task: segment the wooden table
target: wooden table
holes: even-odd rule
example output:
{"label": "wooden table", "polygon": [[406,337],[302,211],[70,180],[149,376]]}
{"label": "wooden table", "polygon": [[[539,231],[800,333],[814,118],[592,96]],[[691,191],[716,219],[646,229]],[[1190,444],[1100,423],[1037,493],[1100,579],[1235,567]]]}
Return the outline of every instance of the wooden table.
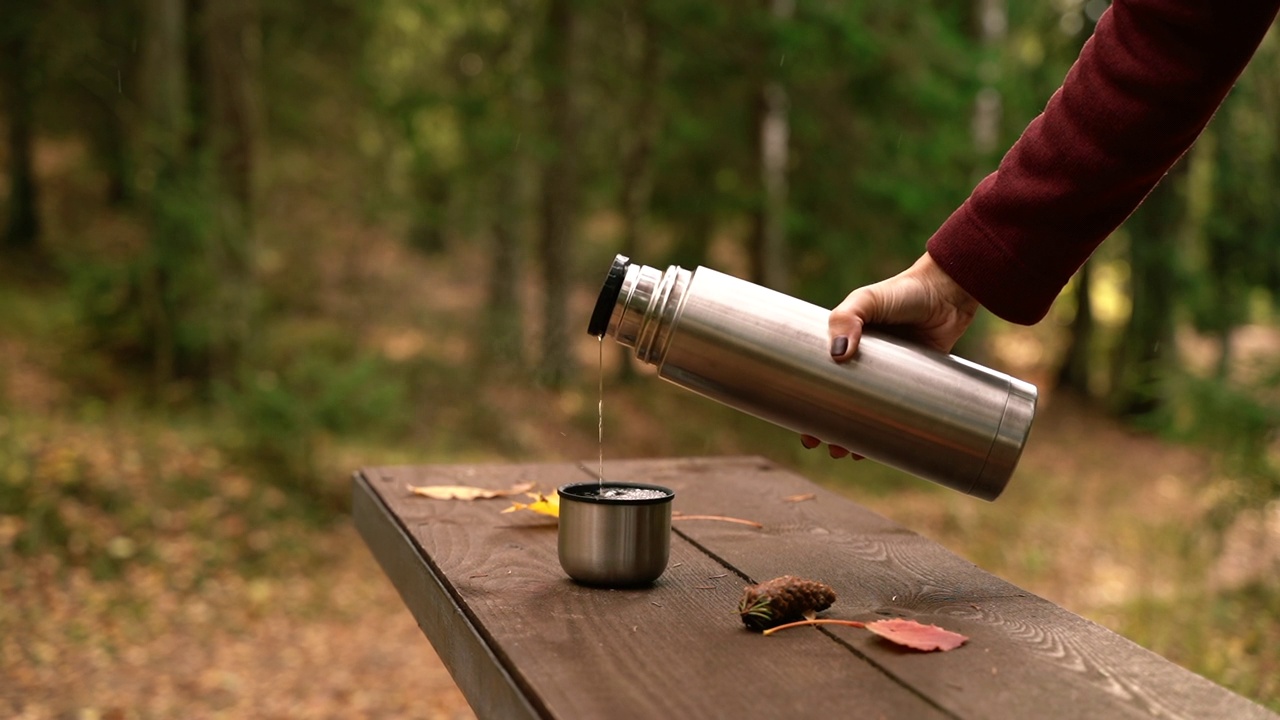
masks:
{"label": "wooden table", "polygon": [[[1277,715],[1082,618],[991,575],[938,545],[759,457],[609,462],[609,479],[649,482],[675,489],[675,513],[721,515],[759,521],[764,529],[719,521],[675,519],[670,567],[655,585],[646,589],[610,590],[579,586],[565,577],[557,561],[555,520],[526,512],[501,514],[510,500],[448,501],[411,496],[405,485],[467,485],[498,489],[529,480],[545,491],[592,476],[573,464],[376,467],[361,470],[354,479],[354,523],[480,718],[1147,718],[1273,718]],[[796,628],[767,637],[745,630],[734,610],[744,585],[787,574],[823,580],[836,589],[838,601],[823,617],[868,620],[901,616],[966,634],[970,642],[955,651],[924,653],[902,649],[863,630],[846,627]]]}

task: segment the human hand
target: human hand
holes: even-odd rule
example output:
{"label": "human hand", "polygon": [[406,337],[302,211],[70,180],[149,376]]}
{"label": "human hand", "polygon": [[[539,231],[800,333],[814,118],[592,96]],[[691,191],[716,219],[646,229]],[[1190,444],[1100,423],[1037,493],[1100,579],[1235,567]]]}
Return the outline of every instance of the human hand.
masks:
{"label": "human hand", "polygon": [[[830,354],[835,362],[846,362],[856,354],[865,325],[894,326],[897,334],[943,352],[949,352],[973,321],[980,304],[943,271],[927,253],[908,269],[891,278],[854,290],[829,315]],[[858,460],[863,457],[839,446],[831,445],[828,453],[834,458],[851,457]],[[813,436],[801,435],[802,444],[809,449],[816,448],[823,441]]]}
{"label": "human hand", "polygon": [[980,305],[973,297],[946,274],[927,252],[908,269],[891,278],[853,290],[829,315],[830,352],[835,362],[845,362],[855,356],[865,325],[892,326],[895,334],[943,352],[949,352],[971,324]]}

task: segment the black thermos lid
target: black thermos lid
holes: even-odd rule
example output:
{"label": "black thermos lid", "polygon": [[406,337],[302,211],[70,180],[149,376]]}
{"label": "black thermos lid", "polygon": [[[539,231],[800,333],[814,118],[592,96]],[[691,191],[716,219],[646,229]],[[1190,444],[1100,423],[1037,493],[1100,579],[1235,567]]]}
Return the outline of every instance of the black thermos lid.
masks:
{"label": "black thermos lid", "polygon": [[588,325],[588,333],[593,336],[602,337],[607,332],[609,320],[622,288],[627,269],[630,264],[629,258],[619,254],[614,259],[603,284]]}

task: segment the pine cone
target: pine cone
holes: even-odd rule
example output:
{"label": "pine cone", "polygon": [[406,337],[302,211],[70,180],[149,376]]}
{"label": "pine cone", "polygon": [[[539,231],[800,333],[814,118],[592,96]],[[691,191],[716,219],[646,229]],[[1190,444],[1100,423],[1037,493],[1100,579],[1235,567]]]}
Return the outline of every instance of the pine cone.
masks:
{"label": "pine cone", "polygon": [[807,614],[821,611],[831,606],[836,597],[833,589],[824,583],[788,575],[745,588],[738,609],[745,626],[753,631],[762,631],[781,624],[804,619]]}

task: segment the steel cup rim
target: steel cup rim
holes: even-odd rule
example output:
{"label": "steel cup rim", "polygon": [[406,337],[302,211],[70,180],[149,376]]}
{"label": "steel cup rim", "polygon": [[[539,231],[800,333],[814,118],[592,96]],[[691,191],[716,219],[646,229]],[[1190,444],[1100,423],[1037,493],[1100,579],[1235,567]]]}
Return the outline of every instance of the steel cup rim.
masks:
{"label": "steel cup rim", "polygon": [[[671,502],[675,496],[675,491],[667,487],[646,483],[615,481],[585,481],[564,484],[556,490],[562,501],[607,505],[628,506],[655,505]],[[603,488],[652,490],[663,493],[663,497],[647,498],[615,498],[601,497],[596,493]]]}

